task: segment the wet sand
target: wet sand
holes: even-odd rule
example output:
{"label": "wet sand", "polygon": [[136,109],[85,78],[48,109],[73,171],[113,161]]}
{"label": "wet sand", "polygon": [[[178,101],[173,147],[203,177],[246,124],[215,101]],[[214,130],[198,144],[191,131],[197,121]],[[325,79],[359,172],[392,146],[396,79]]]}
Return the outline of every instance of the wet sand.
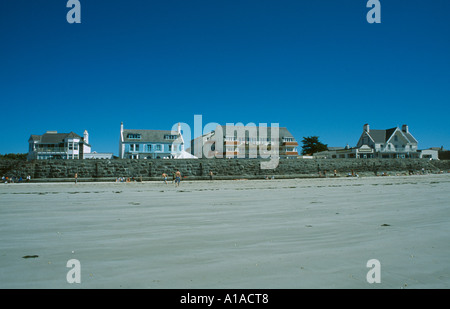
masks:
{"label": "wet sand", "polygon": [[[278,289],[317,288],[450,288],[450,174],[416,176],[272,180],[200,181],[183,181],[179,188],[159,182],[129,183],[94,183],[14,184],[0,185],[0,288],[211,288],[215,289],[260,288]],[[81,284],[68,284],[66,262],[75,258],[81,263]],[[381,266],[381,283],[368,284],[365,276],[370,269],[365,265],[369,259],[379,259]]]}

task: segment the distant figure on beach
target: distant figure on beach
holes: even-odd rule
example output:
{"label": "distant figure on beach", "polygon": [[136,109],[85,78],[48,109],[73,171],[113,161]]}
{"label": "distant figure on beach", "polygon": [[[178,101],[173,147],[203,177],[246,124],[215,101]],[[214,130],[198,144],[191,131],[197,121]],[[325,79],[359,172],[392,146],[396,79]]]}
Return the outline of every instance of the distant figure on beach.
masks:
{"label": "distant figure on beach", "polygon": [[214,179],[213,178],[213,173],[210,169],[209,174],[210,180]]}
{"label": "distant figure on beach", "polygon": [[173,172],[172,177],[173,175],[172,182],[173,184],[175,181],[176,176],[176,172]]}
{"label": "distant figure on beach", "polygon": [[337,177],[337,171],[338,170],[334,169],[334,177]]}
{"label": "distant figure on beach", "polygon": [[31,179],[31,177],[29,174],[26,178],[26,180],[28,183]]}
{"label": "distant figure on beach", "polygon": [[181,179],[181,174],[179,170],[177,170],[175,174],[175,185],[178,187],[180,183]]}
{"label": "distant figure on beach", "polygon": [[163,173],[162,176],[164,180],[164,183],[167,184],[167,176],[169,176],[165,173]]}
{"label": "distant figure on beach", "polygon": [[76,172],[74,176],[75,182],[76,185],[77,183],[78,175]]}

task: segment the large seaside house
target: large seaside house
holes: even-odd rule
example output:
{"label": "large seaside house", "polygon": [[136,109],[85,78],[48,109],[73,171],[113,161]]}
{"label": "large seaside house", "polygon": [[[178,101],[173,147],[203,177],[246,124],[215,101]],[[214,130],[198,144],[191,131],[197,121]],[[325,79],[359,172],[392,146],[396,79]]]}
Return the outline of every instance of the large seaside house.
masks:
{"label": "large seaside house", "polygon": [[215,130],[196,138],[191,141],[191,153],[197,157],[236,158],[257,158],[264,157],[265,151],[272,151],[271,147],[276,146],[278,149],[278,156],[281,158],[298,158],[298,143],[286,127],[277,127],[278,133],[275,137],[271,127],[253,126],[225,126],[217,125]]}
{"label": "large seaside house", "polygon": [[73,132],[67,133],[59,133],[56,131],[48,131],[42,135],[31,135],[28,141],[29,143],[29,149],[27,159],[30,160],[61,159],[83,159],[86,155],[91,153],[91,146],[89,143],[89,135],[86,129],[82,137]]}
{"label": "large seaside house", "polygon": [[363,126],[363,131],[357,143],[356,147],[350,147],[348,146],[340,148],[338,147],[330,148],[326,151],[324,151],[313,154],[314,157],[319,158],[405,158],[437,158],[433,152],[418,150],[418,142],[413,136],[409,130],[409,128],[405,123],[401,128],[397,127],[383,130],[378,130],[370,129],[369,123]]}
{"label": "large seaside house", "polygon": [[124,129],[122,121],[120,130],[119,157],[123,159],[152,159],[175,158],[181,156],[184,152],[184,141],[181,132],[180,124],[179,123],[177,131],[165,130],[148,130]]}

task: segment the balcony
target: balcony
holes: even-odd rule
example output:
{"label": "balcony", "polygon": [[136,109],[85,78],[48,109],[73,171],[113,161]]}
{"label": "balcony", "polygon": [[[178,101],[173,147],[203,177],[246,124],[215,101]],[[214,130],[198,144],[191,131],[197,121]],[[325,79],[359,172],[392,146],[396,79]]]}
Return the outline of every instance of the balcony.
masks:
{"label": "balcony", "polygon": [[281,155],[294,156],[298,156],[298,152],[296,151],[286,151],[279,154]]}
{"label": "balcony", "polygon": [[392,147],[388,148],[386,147],[382,147],[384,148],[380,148],[376,149],[377,152],[386,153],[401,153],[416,152],[416,149],[412,149],[411,147]]}
{"label": "balcony", "polygon": [[238,145],[241,143],[237,141],[225,141],[224,144],[225,146],[229,145],[227,146],[234,145]]}
{"label": "balcony", "polygon": [[298,142],[294,141],[283,141],[282,144],[282,146],[298,146]]}
{"label": "balcony", "polygon": [[68,150],[65,148],[57,147],[53,147],[51,148],[39,148],[35,150],[35,152],[40,153],[66,153]]}

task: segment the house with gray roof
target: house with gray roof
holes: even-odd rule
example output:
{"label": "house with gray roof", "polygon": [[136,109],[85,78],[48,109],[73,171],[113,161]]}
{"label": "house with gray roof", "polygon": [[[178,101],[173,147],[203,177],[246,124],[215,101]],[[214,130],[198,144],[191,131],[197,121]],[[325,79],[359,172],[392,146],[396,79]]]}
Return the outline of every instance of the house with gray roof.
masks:
{"label": "house with gray roof", "polygon": [[152,159],[175,158],[181,154],[184,150],[184,142],[181,133],[181,128],[179,123],[177,131],[167,130],[154,130],[132,129],[124,129],[123,123],[122,121],[120,130],[119,153],[119,157],[123,159]]}
{"label": "house with gray roof", "polygon": [[226,125],[217,125],[215,130],[198,137],[191,141],[191,153],[197,157],[218,158],[259,158],[263,157],[267,158],[269,153],[273,154],[275,149],[276,154],[281,158],[298,158],[298,143],[294,137],[286,127],[278,127],[247,125],[234,125],[228,124]]}
{"label": "house with gray roof", "polygon": [[67,133],[59,133],[56,131],[48,131],[41,135],[31,135],[28,141],[29,143],[29,149],[27,157],[28,160],[65,159],[83,159],[85,155],[91,153],[91,146],[89,143],[89,135],[86,129],[82,137],[73,132]]}
{"label": "house with gray roof", "polygon": [[408,126],[405,123],[401,128],[397,127],[382,130],[378,129],[371,129],[368,123],[363,126],[363,131],[357,143],[356,147],[350,147],[348,146],[342,149],[331,149],[312,155],[317,158],[422,158],[422,153],[418,149],[418,142],[411,133]]}
{"label": "house with gray roof", "polygon": [[367,157],[386,158],[417,158],[421,155],[418,151],[418,142],[409,131],[408,125],[404,124],[401,129],[397,127],[384,130],[376,130],[370,129],[369,123],[363,126],[363,131],[355,148],[361,149],[362,147],[369,152],[363,154]]}

